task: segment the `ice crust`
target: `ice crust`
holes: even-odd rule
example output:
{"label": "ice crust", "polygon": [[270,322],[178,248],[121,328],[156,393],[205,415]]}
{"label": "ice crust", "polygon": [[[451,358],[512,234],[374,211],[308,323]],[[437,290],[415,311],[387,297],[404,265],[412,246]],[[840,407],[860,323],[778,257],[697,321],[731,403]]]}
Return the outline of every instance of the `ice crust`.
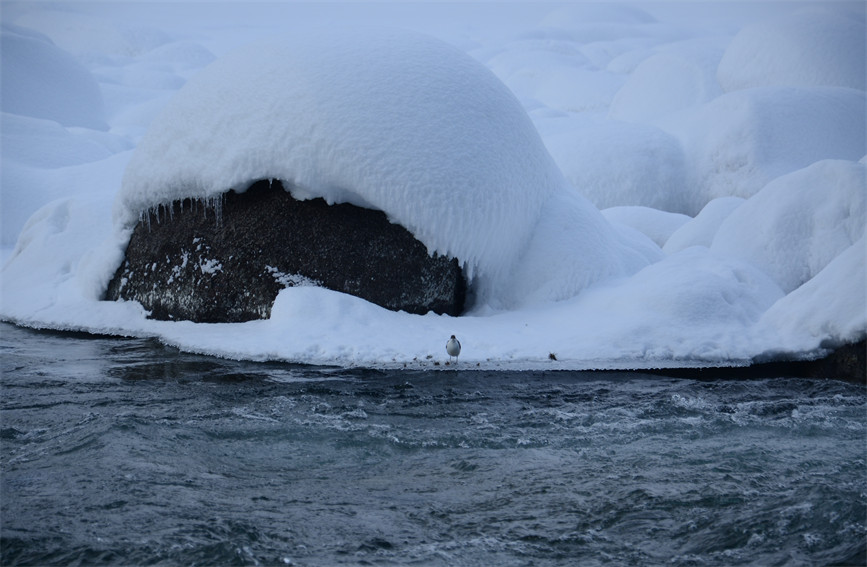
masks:
{"label": "ice crust", "polygon": [[[192,5],[119,3],[3,6],[3,35],[34,49],[4,49],[0,160],[3,270],[0,274],[0,319],[37,327],[152,337],[189,351],[236,358],[388,368],[446,368],[445,338],[455,333],[463,344],[460,367],[488,369],[643,368],[659,366],[735,365],[784,357],[811,358],[867,336],[867,179],[863,3],[774,3],[624,6],[582,3],[550,9],[538,4],[414,5],[400,12],[383,5],[346,6],[345,16],[314,4],[213,5],[210,11]],[[472,269],[477,303],[469,314],[458,318],[390,312],[357,298],[312,286],[290,287],[280,292],[269,320],[227,325],[152,321],[137,303],[99,301],[104,288],[121,261],[131,225],[145,208],[179,196],[214,197],[217,193],[268,176],[293,182],[298,198],[320,197],[383,209],[433,250],[455,254]],[[71,97],[53,92],[50,106],[6,106],[36,96],[34,77],[64,80]],[[310,41],[286,32],[285,21],[322,23],[335,29]],[[415,30],[392,32],[373,42],[369,26],[386,23]],[[84,94],[96,83],[99,97]],[[276,32],[282,41],[261,42]]]}

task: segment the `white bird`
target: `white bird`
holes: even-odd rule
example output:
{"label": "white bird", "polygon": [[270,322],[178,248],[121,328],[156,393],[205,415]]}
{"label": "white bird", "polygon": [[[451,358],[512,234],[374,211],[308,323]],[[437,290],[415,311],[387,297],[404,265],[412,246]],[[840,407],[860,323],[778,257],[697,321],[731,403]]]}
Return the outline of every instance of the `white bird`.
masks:
{"label": "white bird", "polygon": [[446,349],[451,361],[451,357],[455,357],[455,361],[457,364],[458,357],[461,351],[461,346],[460,342],[456,339],[455,335],[451,335],[451,336],[446,345]]}

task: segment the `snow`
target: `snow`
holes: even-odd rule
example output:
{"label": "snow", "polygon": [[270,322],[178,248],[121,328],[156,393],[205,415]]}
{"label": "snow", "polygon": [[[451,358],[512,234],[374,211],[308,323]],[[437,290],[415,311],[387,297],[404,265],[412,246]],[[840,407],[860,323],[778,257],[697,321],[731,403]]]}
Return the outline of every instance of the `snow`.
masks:
{"label": "snow", "polygon": [[682,224],[668,237],[663,246],[663,251],[670,254],[692,246],[701,246],[710,247],[721,223],[746,200],[739,197],[721,197],[711,201],[693,218]]}
{"label": "snow", "polygon": [[[154,337],[189,351],[237,358],[354,366],[445,368],[445,340],[454,333],[464,345],[459,365],[465,368],[633,368],[692,365],[735,365],[787,356],[809,358],[867,336],[865,78],[864,3],[582,3],[551,7],[543,4],[346,4],[344,11],[313,4],[67,3],[60,9],[40,2],[3,5],[0,138],[2,257],[0,319],[35,327]],[[181,196],[211,197],[262,178],[283,179],[298,198],[318,197],[380,209],[435,251],[457,256],[472,275],[473,306],[464,317],[396,313],[275,271],[272,278],[297,285],[280,292],[269,320],[215,325],[150,320],[138,303],[99,301],[142,210]],[[203,258],[201,271],[223,269]]]}
{"label": "snow", "polygon": [[[686,183],[686,166],[683,148],[675,137],[654,126],[609,120],[582,125],[563,131],[551,131],[546,138],[546,145],[569,182],[596,206],[603,209],[618,206],[645,206],[667,211],[684,213],[691,212],[689,188]],[[603,162],[610,167],[599,167]],[[544,123],[541,131],[546,131]],[[552,120],[556,123],[563,120]]]}
{"label": "snow", "polygon": [[82,126],[97,129],[105,129],[100,89],[96,81],[87,69],[66,52],[54,45],[50,39],[34,31],[4,23],[0,32],[0,95],[4,112],[50,120],[65,126]]}
{"label": "snow", "polygon": [[[485,300],[511,306],[514,297],[538,292],[522,287],[519,294],[508,288],[525,272],[550,274],[536,258],[521,256],[527,241],[532,239],[544,204],[561,193],[571,191],[518,100],[482,64],[444,42],[413,32],[376,29],[336,29],[292,34],[292,40],[262,41],[223,57],[195,77],[169,102],[138,145],[125,173],[116,208],[117,221],[127,229],[138,221],[142,212],[159,204],[186,198],[210,199],[233,188],[242,190],[258,179],[280,179],[298,199],[321,197],[330,203],[348,202],[384,211],[393,221],[409,229],[431,252],[457,257],[477,282],[477,293]],[[624,254],[608,243],[617,237],[595,209],[578,195],[559,201],[558,208],[569,207],[576,246],[592,237],[600,246],[584,250],[581,263],[562,262],[557,270],[579,284],[568,289],[570,296],[596,281],[595,275],[629,275],[644,264],[631,264],[624,273],[610,268]]]}
{"label": "snow", "polygon": [[778,17],[748,25],[733,38],[719,66],[718,77],[720,85],[727,91],[767,86],[836,86],[865,90],[865,46],[867,42],[863,13],[857,14],[821,7],[810,6]]}
{"label": "snow", "polygon": [[619,120],[647,122],[676,111],[708,102],[723,93],[715,76],[723,52],[719,39],[711,38],[678,42],[667,46],[641,62],[630,74],[626,82],[613,98],[609,111],[610,116]]}
{"label": "snow", "polygon": [[643,206],[621,206],[604,209],[602,212],[604,217],[611,223],[617,223],[628,226],[644,234],[660,247],[664,247],[671,235],[692,219],[688,215],[668,212]]}
{"label": "snow", "polygon": [[867,97],[862,90],[821,86],[817,87],[760,87],[727,93],[709,102],[660,119],[661,127],[679,139],[686,154],[688,184],[694,188],[688,209],[693,214],[711,199],[728,196],[750,197],[776,177],[802,168],[822,159],[842,159],[856,161],[867,152]]}
{"label": "snow", "polygon": [[775,179],[752,198],[746,201],[725,219],[714,237],[711,249],[718,254],[747,260],[767,273],[787,292],[791,292],[815,276],[836,257],[864,235],[867,216],[867,165],[852,162],[828,160],[818,162],[806,168]]}

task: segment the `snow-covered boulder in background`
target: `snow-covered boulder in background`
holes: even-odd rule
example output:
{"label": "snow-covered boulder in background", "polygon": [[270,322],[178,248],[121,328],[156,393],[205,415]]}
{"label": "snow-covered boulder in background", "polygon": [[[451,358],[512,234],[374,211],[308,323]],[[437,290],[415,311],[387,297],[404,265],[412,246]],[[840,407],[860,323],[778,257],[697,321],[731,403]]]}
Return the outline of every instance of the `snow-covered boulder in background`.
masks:
{"label": "snow-covered boulder in background", "polygon": [[723,95],[706,104],[671,115],[660,121],[660,126],[680,139],[686,155],[687,181],[694,189],[695,197],[702,205],[716,198],[728,196],[750,197],[775,178],[824,159],[859,160],[867,151],[867,98],[862,90],[836,87],[766,87],[736,91]]}
{"label": "snow-covered boulder in background", "polygon": [[603,216],[610,222],[628,226],[644,234],[660,247],[664,246],[672,234],[692,219],[686,215],[668,212],[644,206],[619,206],[602,210]]}
{"label": "snow-covered boulder in background", "polygon": [[849,13],[844,10],[833,10],[826,7],[813,7],[803,9],[766,21],[747,26],[732,40],[719,66],[717,76],[723,90],[730,91],[767,86],[836,86],[865,90],[865,47],[867,36],[863,14]]}
{"label": "snow-covered boulder in background", "polygon": [[694,40],[679,42],[665,47],[639,64],[613,99],[609,111],[611,118],[630,121],[648,122],[672,112],[707,102],[720,95],[722,91],[716,79],[716,71],[723,52],[718,40]]}
{"label": "snow-covered boulder in background", "polygon": [[723,197],[710,201],[696,217],[681,225],[666,241],[662,249],[665,253],[670,254],[692,246],[701,246],[710,247],[717,230],[726,218],[746,200],[739,197]]}
{"label": "snow-covered boulder in background", "polygon": [[[826,160],[777,179],[770,183],[756,195],[737,208],[721,225],[715,237],[711,248],[715,253],[748,261],[772,277],[786,293],[791,292],[815,276],[837,257],[864,236],[867,223],[867,166],[859,163],[835,160]],[[863,270],[865,258],[861,258]]]}
{"label": "snow-covered boulder in background", "polygon": [[693,214],[701,208],[701,203],[687,185],[684,152],[678,140],[673,136],[654,126],[608,120],[557,133],[550,133],[545,137],[546,144],[569,182],[597,207],[602,209],[617,206],[645,206],[671,212]]}
{"label": "snow-covered boulder in background", "polygon": [[64,126],[75,126],[106,130],[102,96],[98,85],[91,74],[68,53],[57,47],[51,40],[39,33],[22,27],[3,24],[0,33],[0,106],[4,112],[54,121]]}

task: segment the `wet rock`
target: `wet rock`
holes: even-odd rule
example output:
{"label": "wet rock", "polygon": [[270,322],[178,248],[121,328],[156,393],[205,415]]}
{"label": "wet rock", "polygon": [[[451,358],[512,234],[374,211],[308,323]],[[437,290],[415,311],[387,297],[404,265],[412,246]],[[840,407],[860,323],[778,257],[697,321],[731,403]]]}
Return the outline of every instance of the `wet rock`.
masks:
{"label": "wet rock", "polygon": [[135,228],[122,263],[108,287],[104,299],[138,300],[155,319],[203,322],[236,322],[268,318],[277,293],[286,286],[315,285],[358,296],[388,309],[420,314],[430,311],[457,316],[463,310],[467,284],[457,259],[428,254],[426,247],[401,226],[390,222],[384,213],[347,204],[329,205],[322,199],[297,201],[276,181],[259,181],[243,193],[228,192],[217,202],[208,203],[192,200],[177,201],[148,213]]}
{"label": "wet rock", "polygon": [[867,383],[867,341],[861,341],[841,346],[825,357],[808,363],[809,377],[837,379],[855,382]]}

